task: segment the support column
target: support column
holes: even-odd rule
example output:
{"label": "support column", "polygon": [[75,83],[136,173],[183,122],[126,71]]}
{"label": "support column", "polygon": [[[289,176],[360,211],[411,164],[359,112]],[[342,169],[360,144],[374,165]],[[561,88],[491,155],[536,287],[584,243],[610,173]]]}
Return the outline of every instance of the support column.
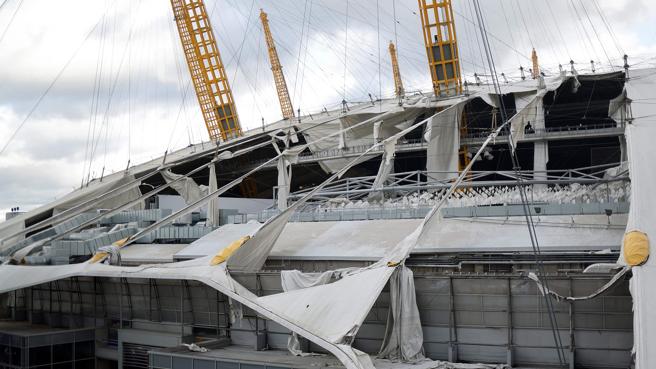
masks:
{"label": "support column", "polygon": [[278,179],[277,186],[278,190],[277,197],[277,203],[279,211],[284,211],[288,206],[288,198],[290,190],[291,174],[291,166],[287,162],[284,156],[281,156],[278,161],[277,167],[278,173]]}
{"label": "support column", "polygon": [[455,310],[455,300],[453,284],[453,278],[449,276],[449,302],[450,306],[449,323],[449,336],[448,357],[448,361],[454,363],[458,361],[457,328]]}
{"label": "support column", "polygon": [[[569,369],[575,369],[575,347],[574,324],[574,303],[570,301],[569,304],[569,342]],[[573,282],[571,276],[569,279],[569,295],[572,296],[573,294]]]}
{"label": "support column", "polygon": [[[533,164],[534,178],[536,180],[547,180],[547,164],[549,160],[548,149],[548,143],[545,139],[545,141],[536,141],[534,144],[534,166]],[[535,185],[538,186],[543,186],[541,185]]]}
{"label": "support column", "polygon": [[[547,164],[549,160],[548,149],[548,143],[546,139],[542,141],[536,141],[534,144],[534,164],[533,168],[535,180],[547,180]],[[534,131],[539,134],[545,132],[545,120],[543,100],[543,96],[537,96],[536,117],[534,121]],[[546,185],[535,185],[534,189],[546,188]]]}
{"label": "support column", "polygon": [[[215,227],[218,227],[220,221],[219,217],[219,213],[218,198],[214,197],[208,204],[207,211],[207,225]],[[216,174],[216,162],[210,166],[209,177],[209,194],[217,190],[218,186]]]}
{"label": "support column", "polygon": [[507,280],[507,317],[508,321],[507,326],[507,360],[506,364],[510,367],[512,367],[514,363],[513,356],[513,336],[512,313],[512,287],[511,280],[509,277]]}
{"label": "support column", "polygon": [[[278,174],[278,189],[277,204],[280,211],[284,211],[288,206],[288,198],[291,186],[292,164],[296,164],[298,161],[298,156],[304,147],[305,146],[298,146],[293,148],[287,148],[282,154],[278,160],[277,166]],[[274,147],[279,154],[280,152],[276,144]]]}

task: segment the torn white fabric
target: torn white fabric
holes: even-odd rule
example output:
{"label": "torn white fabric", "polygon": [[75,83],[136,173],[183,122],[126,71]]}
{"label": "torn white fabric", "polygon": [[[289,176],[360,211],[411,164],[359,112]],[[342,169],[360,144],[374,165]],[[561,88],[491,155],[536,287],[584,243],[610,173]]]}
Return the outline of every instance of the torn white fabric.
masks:
{"label": "torn white fabric", "polygon": [[363,308],[362,303],[366,307],[376,299],[394,268],[386,267],[378,267],[352,274],[333,283],[262,297],[258,300],[262,305],[269,309],[277,311],[286,319],[301,325],[314,334],[322,336],[330,342],[336,344],[344,343],[350,344],[351,339],[348,333],[355,334],[361,323],[369,310]]}
{"label": "torn white fabric", "polygon": [[546,287],[535,273],[531,271],[528,275],[528,278],[534,281],[542,295],[550,295],[554,297],[557,301],[577,301],[588,300],[596,297],[600,295],[615,285],[615,283],[623,277],[631,269],[628,267],[623,267],[605,284],[601,287],[592,293],[584,296],[565,296],[558,293]]}
{"label": "torn white fabric", "polygon": [[296,270],[285,270],[281,272],[281,284],[284,292],[312,287],[329,283],[335,275],[335,271],[328,271],[321,273],[306,273]]}
{"label": "torn white fabric", "polygon": [[[653,290],[656,279],[656,259],[653,245],[656,239],[656,192],[652,189],[656,181],[656,170],[654,170],[654,159],[656,155],[656,146],[653,142],[656,135],[656,125],[653,118],[656,114],[656,105],[644,102],[656,101],[656,69],[632,70],[631,77],[625,84],[626,96],[630,103],[630,114],[628,114],[625,134],[627,141],[631,187],[629,216],[626,231],[638,230],[646,233],[651,243],[650,250],[651,256],[644,265],[631,268],[633,276],[630,283],[630,289],[633,301],[635,368],[640,369],[651,368],[656,361],[656,324],[656,314],[654,308],[656,304],[656,295]],[[621,252],[619,262],[626,265]]]}
{"label": "torn white fabric", "polygon": [[608,112],[608,116],[618,123],[618,125],[626,122],[627,116],[627,104],[631,102],[627,100],[626,89],[623,89],[621,93],[616,97],[610,100],[609,105]]}
{"label": "torn white fabric", "polygon": [[524,139],[526,131],[536,130],[536,124],[539,124],[544,129],[544,113],[542,100],[546,91],[542,90],[535,94],[515,94],[516,113],[509,121],[512,140],[511,141],[513,151],[516,149],[518,141]]}
{"label": "torn white fabric", "polygon": [[[373,183],[372,190],[379,190],[383,188],[394,168],[394,159],[396,152],[397,141],[395,139],[384,144],[383,153],[378,171]],[[368,199],[383,199],[383,194],[379,191],[374,191],[369,193]]]}
{"label": "torn white fabric", "polygon": [[446,180],[453,177],[458,170],[458,154],[460,143],[459,124],[465,103],[459,103],[453,107],[443,111],[432,118],[427,128],[428,143],[427,152],[427,171],[432,180],[439,181]]}
{"label": "torn white fabric", "polygon": [[150,265],[135,267],[123,267],[100,264],[83,263],[79,264],[51,266],[16,266],[8,265],[0,267],[0,294],[13,290],[67,278],[79,276],[119,278],[138,278],[195,280],[205,284],[223,293],[228,297],[248,307],[288,329],[294,331],[311,340],[334,355],[349,369],[372,369],[373,365],[368,355],[362,353],[346,345],[330,343],[323,338],[315,335],[295,323],[285,319],[275,312],[264,307],[258,301],[258,297],[230,277],[225,268],[225,264],[210,266],[210,257],[206,257],[189,261],[154,266]]}
{"label": "torn white fabric", "polygon": [[412,363],[424,360],[423,339],[423,334],[419,312],[417,305],[413,273],[410,269],[403,265],[396,269],[389,282],[390,288],[390,305],[384,339],[378,357],[395,361],[408,362]]}
{"label": "torn white fabric", "polygon": [[160,173],[167,183],[171,185],[185,201],[188,205],[193,203],[203,197],[203,192],[201,188],[192,178],[188,177],[181,180],[177,180],[180,178],[185,176],[177,174],[170,172],[172,171],[167,170]]}
{"label": "torn white fabric", "polygon": [[243,307],[241,303],[231,298],[228,298],[229,310],[229,315],[231,324],[235,324],[243,319]]}
{"label": "torn white fabric", "polygon": [[[287,292],[300,289],[326,284],[331,282],[336,272],[330,271],[319,273],[306,273],[296,270],[290,270],[288,271],[281,271],[281,284],[283,292]],[[288,351],[295,356],[306,356],[311,354],[303,352],[301,348],[301,344],[297,333],[293,332],[288,339]]]}
{"label": "torn white fabric", "polygon": [[548,145],[548,141],[539,141],[534,143],[534,165],[533,163],[534,179],[537,180],[547,180],[547,164],[549,160]]}

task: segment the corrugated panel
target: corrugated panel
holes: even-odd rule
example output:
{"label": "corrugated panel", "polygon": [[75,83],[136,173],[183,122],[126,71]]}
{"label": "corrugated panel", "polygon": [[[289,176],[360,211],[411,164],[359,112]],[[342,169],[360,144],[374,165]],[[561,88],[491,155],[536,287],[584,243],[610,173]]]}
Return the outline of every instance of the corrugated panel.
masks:
{"label": "corrugated panel", "polygon": [[149,369],[149,360],[148,351],[152,350],[159,349],[159,347],[135,344],[131,343],[123,342],[122,349],[123,369]]}

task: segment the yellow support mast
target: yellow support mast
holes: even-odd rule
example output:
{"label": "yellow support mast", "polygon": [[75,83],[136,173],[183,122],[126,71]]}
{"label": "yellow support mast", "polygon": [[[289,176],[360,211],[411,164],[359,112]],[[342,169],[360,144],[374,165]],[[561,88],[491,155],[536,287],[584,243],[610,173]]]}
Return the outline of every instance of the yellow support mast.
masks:
{"label": "yellow support mast", "polygon": [[418,0],[426,49],[435,95],[439,97],[457,95],[462,93],[462,83],[458,49],[451,0]]}
{"label": "yellow support mast", "polygon": [[260,17],[262,24],[268,49],[270,62],[277,91],[283,118],[286,119],[290,119],[295,116],[294,111],[287,87],[286,83],[273,38],[271,33],[267,14],[261,9]]}
{"label": "yellow support mast", "polygon": [[[418,0],[424,38],[428,60],[435,96],[440,97],[458,95],[463,92],[457,40],[451,0]],[[470,162],[468,146],[462,145],[459,151],[459,169],[463,170]],[[466,118],[463,114],[460,124],[460,136],[465,137],[468,132]]]}
{"label": "yellow support mast", "polygon": [[400,72],[397,55],[396,48],[393,42],[390,41],[389,48],[390,55],[395,86],[395,93],[397,98],[403,98],[404,94],[404,90],[403,83],[401,77]]}
{"label": "yellow support mast", "polygon": [[242,136],[242,133],[233,97],[217,44],[203,0],[170,0],[182,45],[194,87],[207,129],[211,140],[215,142],[224,141]]}

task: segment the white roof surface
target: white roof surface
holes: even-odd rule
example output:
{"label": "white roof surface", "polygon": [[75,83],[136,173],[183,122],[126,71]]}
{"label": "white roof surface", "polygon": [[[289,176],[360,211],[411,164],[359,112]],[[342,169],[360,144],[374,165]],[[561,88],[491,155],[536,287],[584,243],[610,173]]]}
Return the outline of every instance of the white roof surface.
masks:
{"label": "white roof surface", "polygon": [[[409,234],[421,223],[422,219],[399,219],[391,220],[305,222],[288,223],[270,254],[271,258],[307,259],[316,260],[377,260]],[[527,228],[522,218],[446,218],[428,227],[426,237],[419,242],[413,253],[431,252],[488,251],[526,251],[532,249]],[[545,216],[534,219],[540,247],[555,250],[597,250],[620,247],[627,215],[611,216],[612,227],[607,227],[608,217],[599,215],[567,216]],[[176,254],[175,259],[185,259],[213,255],[236,239],[254,233],[261,224],[255,223],[226,225],[198,240]]]}
{"label": "white roof surface", "polygon": [[121,250],[121,259],[125,262],[133,264],[150,263],[169,263],[174,261],[174,254],[189,246],[189,244],[134,244]]}

